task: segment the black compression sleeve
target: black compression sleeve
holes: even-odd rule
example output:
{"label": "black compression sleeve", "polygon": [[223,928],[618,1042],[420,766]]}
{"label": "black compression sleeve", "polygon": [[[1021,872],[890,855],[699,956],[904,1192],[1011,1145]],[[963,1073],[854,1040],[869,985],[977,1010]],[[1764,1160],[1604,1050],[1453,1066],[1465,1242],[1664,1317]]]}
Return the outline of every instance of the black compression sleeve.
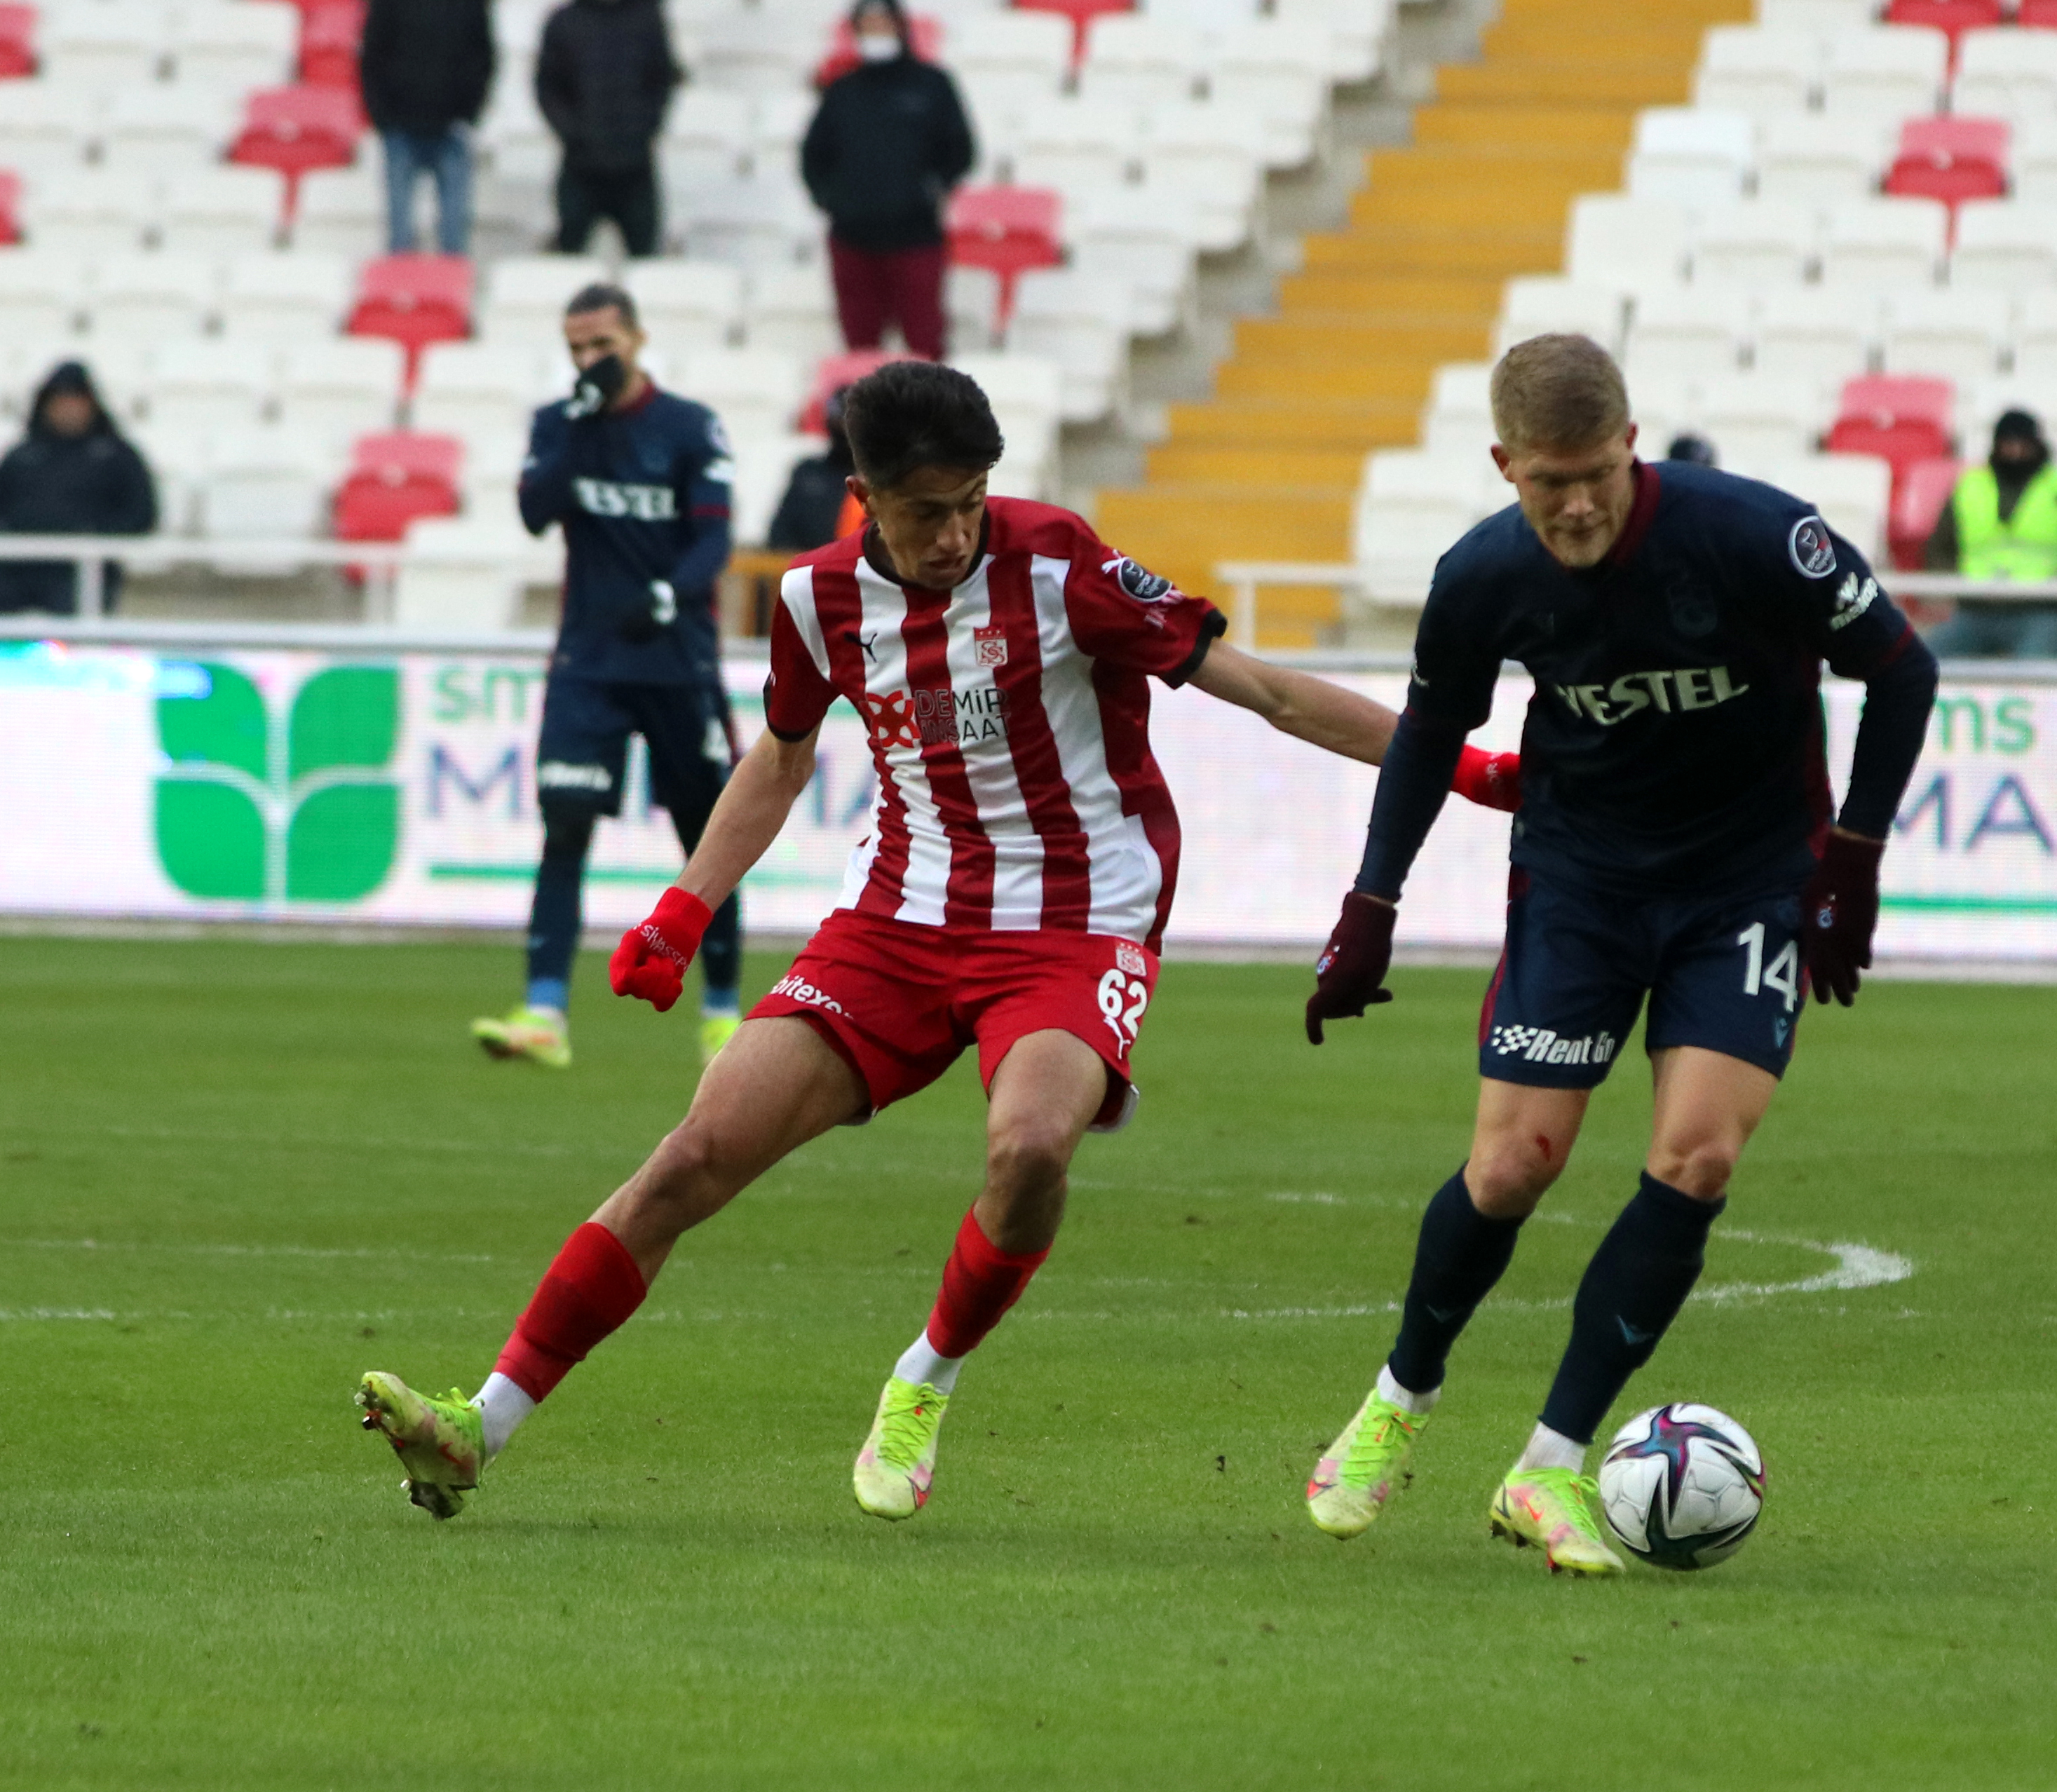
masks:
{"label": "black compression sleeve", "polygon": [[1448,795],[1466,731],[1457,724],[1424,718],[1411,708],[1402,713],[1380,771],[1363,862],[1354,887],[1363,893],[1397,902],[1406,875]]}
{"label": "black compression sleeve", "polygon": [[1874,839],[1887,839],[1924,743],[1938,682],[1938,668],[1933,656],[1909,628],[1898,651],[1866,680],[1866,695],[1853,752],[1849,782],[1838,823],[1847,831]]}

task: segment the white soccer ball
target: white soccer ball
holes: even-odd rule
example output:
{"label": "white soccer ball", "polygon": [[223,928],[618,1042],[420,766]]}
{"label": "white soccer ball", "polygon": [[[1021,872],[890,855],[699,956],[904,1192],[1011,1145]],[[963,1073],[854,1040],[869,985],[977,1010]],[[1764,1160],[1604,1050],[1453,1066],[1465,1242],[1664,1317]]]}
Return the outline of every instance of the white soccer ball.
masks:
{"label": "white soccer ball", "polygon": [[1742,1426],[1714,1407],[1676,1402],[1642,1413],[1619,1429],[1607,1449],[1597,1476],[1601,1505],[1609,1527],[1629,1551],[1654,1566],[1684,1571],[1712,1566],[1736,1552],[1758,1522],[1765,1498],[1766,1472],[1759,1448]]}

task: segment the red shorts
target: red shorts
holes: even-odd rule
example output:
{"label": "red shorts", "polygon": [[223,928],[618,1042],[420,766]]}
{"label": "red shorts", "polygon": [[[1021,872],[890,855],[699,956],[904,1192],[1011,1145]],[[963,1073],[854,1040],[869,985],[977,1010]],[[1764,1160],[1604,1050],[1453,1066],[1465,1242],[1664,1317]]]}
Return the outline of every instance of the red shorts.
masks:
{"label": "red shorts", "polygon": [[1129,1055],[1154,990],[1159,960],[1141,945],[1112,936],[1051,931],[995,932],[915,925],[839,909],[830,914],[784,976],[751,1012],[750,1019],[793,1015],[808,1020],[852,1065],[865,1084],[874,1112],[915,1092],[938,1078],[966,1048],[976,1042],[985,1087],[1016,1041],[1045,1029],[1067,1032],[1094,1048],[1108,1069],[1108,1098],[1094,1125],[1108,1130],[1124,1122],[1132,1108]]}

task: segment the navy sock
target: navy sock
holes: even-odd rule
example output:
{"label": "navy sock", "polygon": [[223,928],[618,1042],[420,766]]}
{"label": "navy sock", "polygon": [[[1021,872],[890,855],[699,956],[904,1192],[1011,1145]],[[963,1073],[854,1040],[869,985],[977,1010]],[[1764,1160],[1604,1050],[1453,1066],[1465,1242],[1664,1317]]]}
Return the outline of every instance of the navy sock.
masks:
{"label": "navy sock", "polygon": [[1571,1336],[1541,1415],[1542,1423],[1576,1442],[1590,1442],[1608,1409],[1635,1370],[1647,1362],[1702,1271],[1707,1233],[1726,1202],[1698,1200],[1645,1172],[1638,1194],[1625,1207],[1590,1262],[1575,1299]]}
{"label": "navy sock", "polygon": [[1394,1379],[1410,1393],[1427,1394],[1441,1386],[1448,1354],[1480,1302],[1501,1277],[1512,1258],[1523,1220],[1493,1219],[1477,1211],[1460,1170],[1433,1195],[1423,1215],[1413,1273],[1405,1302],[1401,1327],[1388,1364]]}
{"label": "navy sock", "polygon": [[[596,820],[589,812],[552,813],[546,809],[545,845],[535,885],[527,944],[529,983],[532,1005],[539,985],[545,992],[566,992],[581,930],[583,870]],[[557,1001],[545,1005],[564,1006],[562,994]]]}

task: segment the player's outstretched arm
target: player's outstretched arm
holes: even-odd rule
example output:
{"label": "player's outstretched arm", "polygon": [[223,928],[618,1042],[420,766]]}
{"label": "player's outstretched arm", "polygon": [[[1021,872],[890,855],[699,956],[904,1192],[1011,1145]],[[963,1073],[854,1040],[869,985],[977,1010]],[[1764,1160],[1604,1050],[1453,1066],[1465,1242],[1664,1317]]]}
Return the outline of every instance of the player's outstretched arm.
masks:
{"label": "player's outstretched arm", "polygon": [[676,883],[664,892],[649,918],[624,934],[610,962],[610,982],[616,993],[648,1001],[662,1013],[674,1005],[711,915],[769,848],[814,772],[817,730],[797,741],[786,741],[767,729],[738,763],[711,815],[698,847]]}

